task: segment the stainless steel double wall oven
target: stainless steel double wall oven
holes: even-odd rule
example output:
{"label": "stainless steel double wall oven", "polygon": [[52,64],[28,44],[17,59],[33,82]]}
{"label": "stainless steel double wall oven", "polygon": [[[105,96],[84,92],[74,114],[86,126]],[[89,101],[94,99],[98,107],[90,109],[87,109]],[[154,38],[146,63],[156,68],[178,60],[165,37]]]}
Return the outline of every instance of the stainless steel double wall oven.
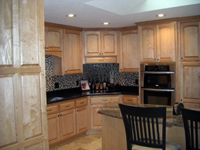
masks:
{"label": "stainless steel double wall oven", "polygon": [[142,101],[144,104],[148,104],[167,105],[172,105],[174,104],[175,94],[175,64],[173,63],[169,64],[163,63],[145,63],[140,65],[140,79],[141,95]]}

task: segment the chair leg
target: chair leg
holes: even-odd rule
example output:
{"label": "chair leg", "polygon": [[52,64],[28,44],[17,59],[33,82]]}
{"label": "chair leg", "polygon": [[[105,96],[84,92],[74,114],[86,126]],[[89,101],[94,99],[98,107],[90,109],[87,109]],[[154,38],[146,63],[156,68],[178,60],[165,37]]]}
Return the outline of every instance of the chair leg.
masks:
{"label": "chair leg", "polygon": [[132,150],[132,144],[128,143],[127,144],[127,150]]}

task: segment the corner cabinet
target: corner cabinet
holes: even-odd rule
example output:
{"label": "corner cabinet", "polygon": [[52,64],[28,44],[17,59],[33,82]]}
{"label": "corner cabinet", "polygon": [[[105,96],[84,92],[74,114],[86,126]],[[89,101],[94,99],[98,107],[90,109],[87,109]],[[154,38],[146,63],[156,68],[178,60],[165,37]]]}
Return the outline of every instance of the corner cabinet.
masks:
{"label": "corner cabinet", "polygon": [[139,25],[138,30],[139,28],[139,38],[140,44],[139,42],[140,50],[140,61],[143,62],[175,62],[176,44],[177,43],[176,40],[177,39],[176,35],[177,31],[176,29],[177,23],[175,22],[172,22],[168,23],[161,24],[143,25]]}
{"label": "corner cabinet", "polygon": [[63,60],[64,66],[63,64],[64,70],[64,74],[78,74],[83,73],[82,52],[82,47],[81,40],[82,42],[81,36],[81,32],[79,31],[69,30],[65,30],[64,39],[64,47],[63,56]]}
{"label": "corner cabinet", "polygon": [[140,62],[139,57],[138,37],[138,33],[137,30],[131,30],[129,31],[121,31],[120,34],[120,42],[119,59],[119,72],[139,72],[139,66]]}
{"label": "corner cabinet", "polygon": [[84,42],[85,56],[117,56],[117,31],[84,31],[83,34]]}
{"label": "corner cabinet", "polygon": [[199,17],[198,21],[194,21],[180,22],[180,60],[183,61],[200,61],[200,19]]}

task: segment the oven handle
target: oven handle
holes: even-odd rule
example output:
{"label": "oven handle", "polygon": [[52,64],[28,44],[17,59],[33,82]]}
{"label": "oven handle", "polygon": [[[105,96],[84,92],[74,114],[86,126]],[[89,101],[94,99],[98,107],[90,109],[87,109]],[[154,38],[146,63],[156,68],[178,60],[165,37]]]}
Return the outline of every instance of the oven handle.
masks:
{"label": "oven handle", "polygon": [[154,74],[174,74],[176,72],[172,71],[141,71],[141,73]]}
{"label": "oven handle", "polygon": [[156,89],[146,88],[142,88],[142,90],[153,91],[158,91],[169,92],[173,92],[175,90],[173,89]]}

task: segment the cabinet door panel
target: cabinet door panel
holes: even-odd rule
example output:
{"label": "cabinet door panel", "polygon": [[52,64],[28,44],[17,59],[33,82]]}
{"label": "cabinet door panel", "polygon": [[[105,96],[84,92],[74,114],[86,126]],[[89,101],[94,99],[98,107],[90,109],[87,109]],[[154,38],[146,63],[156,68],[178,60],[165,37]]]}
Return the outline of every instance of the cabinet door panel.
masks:
{"label": "cabinet door panel", "polygon": [[140,41],[141,59],[142,62],[154,62],[156,58],[156,27],[154,26],[144,26],[139,28],[140,32],[139,30],[140,37]]}
{"label": "cabinet door panel", "polygon": [[65,111],[59,114],[62,115],[58,118],[60,118],[60,136],[61,140],[68,138],[76,134],[76,128],[75,113],[75,109],[70,110],[66,111]]}
{"label": "cabinet door panel", "polygon": [[102,51],[103,52],[101,52],[103,56],[116,56],[117,54],[117,32],[113,31],[109,31],[107,32],[102,32],[101,35]]}
{"label": "cabinet door panel", "polygon": [[76,116],[77,114],[76,118],[77,116],[77,133],[81,133],[87,131],[88,129],[88,110],[87,106],[83,106],[85,107],[80,107],[75,110],[77,110],[76,114],[77,112]]}
{"label": "cabinet door panel", "polygon": [[91,111],[91,129],[100,129],[101,127],[101,114],[98,113],[98,111],[104,109],[102,108],[106,106],[104,105],[98,104],[100,105],[91,105],[91,109],[90,107]]}
{"label": "cabinet door panel", "polygon": [[168,61],[170,62],[175,61],[175,28],[174,30],[175,23],[171,23],[167,24],[164,24],[158,25],[157,30],[157,61],[168,62]]}
{"label": "cabinet door panel", "polygon": [[64,48],[64,62],[65,74],[76,74],[81,73],[83,72],[82,63],[82,56],[81,39],[80,32],[78,31],[71,31],[67,30],[65,31]]}
{"label": "cabinet door panel", "polygon": [[100,45],[100,32],[89,31],[85,31],[87,32],[84,32],[85,50],[85,56],[99,56],[101,54]]}
{"label": "cabinet door panel", "polygon": [[46,40],[45,38],[46,45],[45,43],[46,46],[46,50],[55,51],[61,51],[62,43],[62,30],[58,28],[46,27],[45,30],[46,35],[45,36]]}
{"label": "cabinet door panel", "polygon": [[119,58],[120,56],[120,72],[138,72],[139,70],[139,53],[138,40],[138,36],[137,32],[131,31],[127,31],[129,32],[122,32],[121,35],[121,48]]}
{"label": "cabinet door panel", "polygon": [[48,120],[48,136],[49,144],[52,144],[58,142],[60,140],[59,133],[59,118],[57,113],[53,114],[47,116]]}
{"label": "cabinet door panel", "polygon": [[200,103],[200,63],[198,62],[183,62],[182,64],[181,62],[180,79],[180,99],[184,100],[183,101],[183,103]]}
{"label": "cabinet door panel", "polygon": [[200,59],[200,44],[199,46],[200,40],[200,22],[198,21],[195,22],[181,23],[180,33],[181,37],[181,46],[180,44],[181,60],[184,61],[199,61]]}

